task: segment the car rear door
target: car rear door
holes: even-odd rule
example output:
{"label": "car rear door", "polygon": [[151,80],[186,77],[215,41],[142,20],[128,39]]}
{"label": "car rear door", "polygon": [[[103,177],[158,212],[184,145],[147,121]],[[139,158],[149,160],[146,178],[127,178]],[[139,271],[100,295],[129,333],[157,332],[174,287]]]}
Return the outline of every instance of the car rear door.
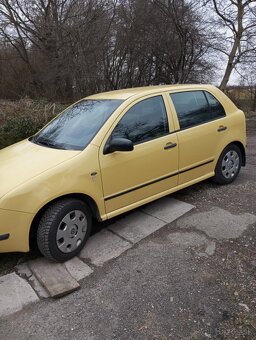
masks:
{"label": "car rear door", "polygon": [[227,130],[227,120],[224,108],[216,98],[212,94],[207,91],[199,90],[193,91],[186,91],[170,93],[170,97],[172,102],[173,108],[176,112],[176,116],[178,127],[177,133],[179,146],[179,185],[198,179],[203,179],[204,176],[209,177],[210,174],[214,175],[214,169],[217,158],[222,150]]}

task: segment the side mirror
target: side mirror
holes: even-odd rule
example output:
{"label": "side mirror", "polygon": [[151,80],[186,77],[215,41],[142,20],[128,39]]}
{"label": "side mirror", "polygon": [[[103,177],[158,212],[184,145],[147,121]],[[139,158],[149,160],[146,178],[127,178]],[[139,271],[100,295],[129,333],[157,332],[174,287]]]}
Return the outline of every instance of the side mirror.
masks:
{"label": "side mirror", "polygon": [[113,138],[109,143],[105,145],[104,152],[102,153],[107,154],[112,153],[116,151],[126,152],[135,150],[134,149],[134,146],[132,141],[128,139],[124,138]]}

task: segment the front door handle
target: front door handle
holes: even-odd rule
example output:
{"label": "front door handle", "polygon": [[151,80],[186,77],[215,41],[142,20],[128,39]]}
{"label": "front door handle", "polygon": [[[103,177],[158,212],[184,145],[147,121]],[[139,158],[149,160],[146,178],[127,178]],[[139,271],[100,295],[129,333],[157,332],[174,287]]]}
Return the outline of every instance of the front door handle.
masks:
{"label": "front door handle", "polygon": [[227,130],[227,126],[222,125],[220,126],[219,127],[217,131],[219,132]]}
{"label": "front door handle", "polygon": [[173,148],[177,146],[177,143],[173,143],[169,142],[169,144],[168,142],[164,148],[166,150]]}

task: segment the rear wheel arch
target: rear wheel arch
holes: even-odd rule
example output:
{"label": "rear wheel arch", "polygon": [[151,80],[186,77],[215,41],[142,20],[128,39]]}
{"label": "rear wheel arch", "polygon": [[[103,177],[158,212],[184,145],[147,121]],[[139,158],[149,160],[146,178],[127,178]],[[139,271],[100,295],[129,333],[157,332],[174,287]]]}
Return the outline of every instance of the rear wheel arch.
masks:
{"label": "rear wheel arch", "polygon": [[242,166],[245,166],[246,164],[246,153],[244,145],[239,141],[234,141],[232,142],[228,145],[227,146],[234,144],[235,145],[240,149],[242,156]]}
{"label": "rear wheel arch", "polygon": [[246,151],[244,146],[242,142],[238,141],[233,141],[231,142],[223,147],[223,148],[220,153],[217,159],[217,162],[219,158],[224,150],[231,145],[235,145],[240,149],[242,156],[242,164],[240,165],[245,166],[246,164]]}
{"label": "rear wheel arch", "polygon": [[60,200],[67,198],[71,198],[80,200],[86,203],[90,209],[93,216],[96,220],[100,221],[101,219],[99,210],[97,205],[95,201],[89,196],[84,194],[74,193],[75,194],[70,194],[61,196],[49,202],[42,207],[36,214],[31,224],[29,234],[29,238],[30,248],[32,248],[34,244],[36,244],[36,242],[35,242],[39,223],[42,217],[48,208],[54,203],[55,203]]}

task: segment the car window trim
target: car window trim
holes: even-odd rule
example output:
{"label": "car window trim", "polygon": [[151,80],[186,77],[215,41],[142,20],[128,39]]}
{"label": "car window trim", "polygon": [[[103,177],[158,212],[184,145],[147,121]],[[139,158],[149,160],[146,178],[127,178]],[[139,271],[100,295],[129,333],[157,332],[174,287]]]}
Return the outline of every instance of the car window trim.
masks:
{"label": "car window trim", "polygon": [[177,132],[182,131],[197,127],[198,126],[199,126],[210,123],[211,122],[213,122],[227,117],[225,116],[217,118],[214,119],[211,119],[202,123],[196,124],[192,126],[181,128],[175,132]]}

